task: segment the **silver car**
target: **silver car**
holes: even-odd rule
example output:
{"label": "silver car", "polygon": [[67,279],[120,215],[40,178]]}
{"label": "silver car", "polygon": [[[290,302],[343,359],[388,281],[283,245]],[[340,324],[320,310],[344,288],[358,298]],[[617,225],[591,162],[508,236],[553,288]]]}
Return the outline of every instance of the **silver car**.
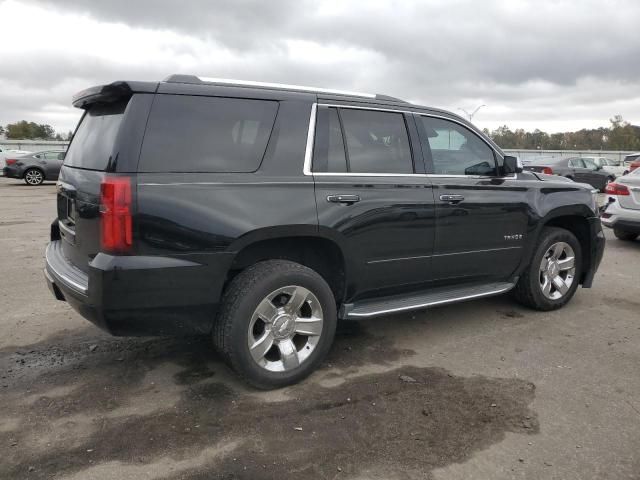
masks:
{"label": "silver car", "polygon": [[29,185],[33,186],[42,184],[46,180],[57,180],[65,155],[65,150],[52,150],[33,153],[34,154],[12,157],[8,157],[5,161],[6,163],[3,169],[4,176],[11,178],[22,179]]}
{"label": "silver car", "polygon": [[623,177],[616,179],[616,181],[607,185],[605,192],[608,195],[606,208],[602,214],[601,219],[603,225],[612,228],[617,238],[631,241],[636,239],[640,234],[640,169],[636,169],[631,173]]}

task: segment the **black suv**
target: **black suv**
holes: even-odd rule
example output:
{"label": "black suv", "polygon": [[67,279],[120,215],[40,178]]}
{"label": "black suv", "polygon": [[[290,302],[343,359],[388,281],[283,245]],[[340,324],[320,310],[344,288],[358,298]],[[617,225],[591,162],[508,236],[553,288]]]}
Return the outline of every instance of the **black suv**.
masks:
{"label": "black suv", "polygon": [[449,112],[415,105],[390,97],[281,85],[175,75],[162,82],[120,82],[88,89],[74,97],[73,105],[85,110],[65,159],[57,186],[58,218],[53,222],[46,254],[46,278],[56,298],[67,301],[86,318],[114,335],[211,334],[216,348],[235,371],[256,387],[273,388],[296,382],[316,368],[330,348],[338,319],[361,319],[510,292],[521,302],[538,310],[551,310],[567,304],[579,285],[590,287],[603,253],[604,239],[591,187],[528,172],[467,121]]}

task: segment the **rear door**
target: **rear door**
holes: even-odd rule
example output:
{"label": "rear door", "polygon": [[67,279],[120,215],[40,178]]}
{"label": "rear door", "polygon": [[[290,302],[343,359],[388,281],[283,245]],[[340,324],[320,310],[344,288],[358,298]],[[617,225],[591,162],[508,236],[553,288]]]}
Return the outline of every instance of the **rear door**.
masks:
{"label": "rear door", "polygon": [[57,185],[57,211],[64,256],[83,271],[88,271],[88,262],[100,251],[100,192],[102,180],[107,173],[134,173],[146,119],[153,95],[137,94],[131,97],[114,99],[110,102],[86,106],[86,111],[77,128],[65,157]]}
{"label": "rear door", "polygon": [[48,152],[44,152],[44,156],[46,176],[47,180],[56,180],[59,174],[62,164],[62,160],[60,157],[60,152],[54,151],[50,151]]}
{"label": "rear door", "polygon": [[592,176],[592,171],[587,168],[585,163],[583,159],[578,157],[574,158],[569,158],[568,165],[571,170],[575,182],[592,184],[594,180]]}
{"label": "rear door", "polygon": [[347,286],[347,295],[351,298],[379,294],[400,292],[417,288],[431,280],[431,258],[435,233],[434,224],[434,203],[431,183],[424,173],[415,124],[411,114],[392,110],[339,105],[324,105],[320,104],[317,113],[312,171],[315,180],[316,198],[320,228],[342,245],[349,271],[348,276],[353,282]]}
{"label": "rear door", "polygon": [[514,177],[500,177],[501,166],[492,147],[468,127],[451,119],[426,115],[417,115],[416,120],[429,176],[433,185],[436,209],[436,233],[432,265],[434,279],[439,282],[504,280],[510,277],[520,262],[527,233],[529,202],[529,188]]}

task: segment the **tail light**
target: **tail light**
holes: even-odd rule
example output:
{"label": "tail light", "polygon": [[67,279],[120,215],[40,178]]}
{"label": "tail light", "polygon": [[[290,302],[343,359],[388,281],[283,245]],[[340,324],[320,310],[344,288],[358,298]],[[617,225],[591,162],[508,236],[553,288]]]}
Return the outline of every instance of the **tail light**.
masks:
{"label": "tail light", "polygon": [[128,177],[120,177],[106,176],[101,183],[101,198],[100,202],[101,224],[101,245],[103,250],[111,252],[120,253],[126,252],[130,250],[132,245],[132,192],[131,179]]}
{"label": "tail light", "polygon": [[7,166],[16,164],[17,160],[18,159],[6,159],[5,161]]}
{"label": "tail light", "polygon": [[553,172],[552,168],[548,167],[543,167],[542,169],[542,173],[545,174],[552,175],[553,173]]}
{"label": "tail light", "polygon": [[610,195],[625,196],[630,195],[629,189],[624,185],[612,182],[606,185],[605,189],[605,193]]}

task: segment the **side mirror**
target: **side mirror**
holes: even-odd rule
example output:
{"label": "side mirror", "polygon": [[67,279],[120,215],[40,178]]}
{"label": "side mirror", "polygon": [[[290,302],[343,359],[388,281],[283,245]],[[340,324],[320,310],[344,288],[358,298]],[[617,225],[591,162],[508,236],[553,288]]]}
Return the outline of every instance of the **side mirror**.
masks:
{"label": "side mirror", "polygon": [[523,171],[523,166],[521,162],[518,157],[512,156],[505,156],[503,163],[503,175],[510,175],[520,173]]}

